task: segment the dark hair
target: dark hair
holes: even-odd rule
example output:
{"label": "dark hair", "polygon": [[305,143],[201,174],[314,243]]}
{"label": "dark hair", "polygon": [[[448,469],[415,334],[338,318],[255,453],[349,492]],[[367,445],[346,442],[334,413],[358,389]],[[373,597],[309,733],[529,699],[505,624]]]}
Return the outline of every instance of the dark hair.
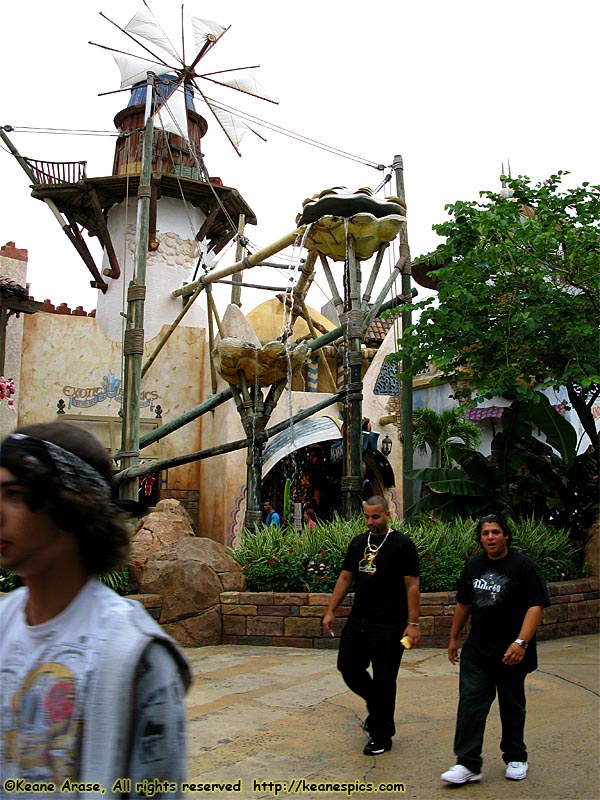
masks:
{"label": "dark hair", "polygon": [[383,496],[377,495],[373,495],[365,500],[365,505],[372,506],[380,505],[383,511],[389,511],[389,504],[387,500]]}
{"label": "dark hair", "polygon": [[[28,424],[17,429],[14,434],[24,434],[23,440],[10,436],[5,439],[0,454],[0,463],[20,480],[25,490],[24,501],[31,511],[45,510],[56,526],[77,538],[82,563],[89,574],[100,575],[120,567],[126,563],[129,553],[129,535],[123,512],[115,505],[110,496],[113,471],[112,461],[104,445],[94,436],[82,428],[65,422]],[[77,456],[94,470],[90,482],[85,474],[77,474],[78,489],[67,488],[63,478],[44,448],[43,442],[49,442]],[[38,450],[35,456],[27,457],[29,446],[26,436],[32,438],[31,446]],[[102,486],[106,481],[106,492],[99,491],[97,486]]]}
{"label": "dark hair", "polygon": [[507,537],[507,543],[510,544],[512,535],[506,521],[502,516],[495,514],[489,514],[480,519],[477,524],[475,537],[477,542],[481,544],[481,534],[484,523],[495,523],[499,525],[504,533]]}

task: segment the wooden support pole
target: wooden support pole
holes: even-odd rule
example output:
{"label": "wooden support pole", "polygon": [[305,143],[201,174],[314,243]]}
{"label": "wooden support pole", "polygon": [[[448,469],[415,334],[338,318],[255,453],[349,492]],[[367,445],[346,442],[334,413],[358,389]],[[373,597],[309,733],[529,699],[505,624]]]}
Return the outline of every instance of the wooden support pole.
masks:
{"label": "wooden support pole", "polygon": [[[207,313],[208,321],[209,343],[209,361],[210,365],[211,387],[213,394],[215,394],[217,390],[217,375],[216,370],[212,356],[212,352],[215,346],[214,327],[214,323],[212,315],[209,308]],[[212,292],[212,286],[206,287],[207,295]]]}
{"label": "wooden support pole", "polygon": [[[153,122],[151,113],[154,87],[154,75],[149,72],[148,77],[141,173],[138,189],[137,228],[136,234],[137,256],[134,275],[128,289],[128,301],[127,320],[123,345],[124,361],[123,414],[121,464],[125,469],[139,465],[139,440],[141,397],[141,381],[144,335],[144,310],[146,287],[146,269],[148,245],[151,190],[151,179],[153,132]],[[120,496],[127,499],[138,500],[138,482],[134,480],[124,481],[120,488]]]}
{"label": "wooden support pole", "polygon": [[[120,484],[122,481],[150,473],[156,473],[166,469],[190,463],[241,449],[248,446],[249,439],[247,438],[203,450],[154,462],[150,462],[129,468],[125,471],[118,472],[114,477],[116,483]],[[278,423],[265,431],[267,439],[271,438],[290,426],[307,418],[326,408],[339,402],[342,398],[344,392],[339,392],[302,411],[290,418]]]}
{"label": "wooden support pole", "polygon": [[191,295],[174,321],[172,322],[153,352],[147,360],[142,369],[141,377],[143,378],[171,336],[202,290],[202,287],[198,287],[198,289]]}
{"label": "wooden support pole", "polygon": [[348,236],[346,261],[344,273],[344,293],[345,311],[341,320],[344,337],[344,381],[345,397],[343,410],[344,424],[344,472],[341,483],[344,518],[348,520],[361,513],[362,507],[362,359],[361,347],[365,332],[364,325],[365,312],[360,308],[360,269],[356,256],[353,236]]}
{"label": "wooden support pole", "polygon": [[216,268],[195,281],[171,292],[171,297],[187,296],[193,293],[199,284],[205,285],[211,283],[240,271],[257,265],[264,259],[266,259],[293,244],[304,231],[304,227],[301,227],[262,249],[238,262],[228,267]]}
{"label": "wooden support pole", "polygon": [[344,309],[344,302],[340,296],[332,274],[330,266],[325,255],[320,253],[320,259],[330,290],[334,306],[338,314],[338,318],[340,317]]}
{"label": "wooden support pole", "polygon": [[[243,271],[233,274],[233,284],[231,294],[231,304],[241,307],[241,284],[243,275]],[[245,215],[241,214],[240,213],[238,223],[238,236],[236,246],[236,262],[242,261],[243,247],[243,236],[245,225]]]}
{"label": "wooden support pole", "polygon": [[[412,479],[408,478],[408,473],[413,467],[413,384],[412,377],[406,377],[401,382],[401,423],[403,455],[402,464],[402,513],[406,516],[406,510],[414,503],[414,484]],[[408,243],[407,226],[405,222],[400,231],[400,245],[404,252],[404,262],[402,268],[402,294],[406,297],[411,297],[411,277],[410,254]],[[401,201],[405,201],[405,194],[402,156],[396,155],[393,161],[393,167],[396,179],[397,195]],[[402,312],[402,335],[404,335],[413,322],[410,307]],[[412,360],[405,356],[402,362],[402,370],[404,374],[408,373],[412,365]]]}
{"label": "wooden support pole", "polygon": [[390,242],[382,242],[379,247],[376,258],[370,275],[367,284],[362,300],[362,308],[367,310],[369,305],[373,288],[379,273],[384,255],[388,248]]}

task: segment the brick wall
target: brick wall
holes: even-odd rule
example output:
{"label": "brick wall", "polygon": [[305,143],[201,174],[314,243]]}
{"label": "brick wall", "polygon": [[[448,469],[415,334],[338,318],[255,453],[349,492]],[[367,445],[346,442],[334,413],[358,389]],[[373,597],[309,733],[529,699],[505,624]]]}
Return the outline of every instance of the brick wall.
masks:
{"label": "brick wall", "polygon": [[[221,595],[221,605],[223,629],[222,644],[239,644],[326,648],[336,648],[338,639],[351,608],[351,595],[338,610],[334,629],[335,637],[326,637],[322,635],[321,621],[330,598],[329,594],[260,592],[226,592]],[[594,633],[599,631],[599,580],[595,577],[571,582],[548,584],[551,606],[544,611],[543,621],[538,633],[539,639],[552,639],[572,635]],[[439,592],[421,594],[421,644],[426,647],[446,647],[455,603],[455,592]]]}

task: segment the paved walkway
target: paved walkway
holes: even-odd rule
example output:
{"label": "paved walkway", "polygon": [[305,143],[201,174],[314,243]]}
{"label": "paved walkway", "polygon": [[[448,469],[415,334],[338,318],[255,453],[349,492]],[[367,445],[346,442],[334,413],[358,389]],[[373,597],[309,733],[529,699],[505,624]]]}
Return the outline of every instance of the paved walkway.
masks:
{"label": "paved walkway", "polygon": [[[186,797],[264,799],[300,796],[306,800],[349,797],[388,800],[395,798],[490,800],[494,799],[595,800],[600,799],[599,760],[599,637],[593,634],[539,643],[540,668],[527,679],[528,714],[526,732],[530,764],[529,778],[522,782],[506,781],[499,749],[500,730],[496,703],[489,716],[484,747],[484,781],[455,788],[441,782],[438,775],[454,763],[452,745],[457,696],[458,667],[450,664],[443,650],[418,648],[405,654],[400,674],[396,715],[397,731],[392,751],[376,757],[365,757],[361,751],[367,739],[359,724],[365,714],[362,701],[347,690],[335,667],[336,651],[223,645],[187,650],[196,677],[187,701],[189,723],[190,781],[233,783],[231,787],[212,792],[190,792]],[[348,783],[350,791],[328,791],[323,783]],[[384,787],[380,784],[403,784],[404,790]],[[370,792],[358,787],[369,782],[376,788]]]}

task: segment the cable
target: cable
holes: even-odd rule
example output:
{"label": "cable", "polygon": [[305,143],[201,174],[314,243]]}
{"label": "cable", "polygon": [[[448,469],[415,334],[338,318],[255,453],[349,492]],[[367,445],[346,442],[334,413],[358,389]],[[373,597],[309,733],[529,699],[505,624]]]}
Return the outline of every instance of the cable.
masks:
{"label": "cable", "polygon": [[371,167],[379,171],[385,170],[385,165],[371,160],[363,158],[303,135],[289,130],[232,107],[208,97],[207,98],[215,107],[238,116],[243,120],[251,121],[252,123],[266,128],[272,131],[289,137],[315,147],[347,159],[355,161]]}
{"label": "cable", "polygon": [[117,137],[121,135],[118,131],[111,132],[109,131],[78,129],[57,128],[39,127],[15,126],[10,126],[15,132],[30,133],[40,133],[54,135],[84,135]]}

